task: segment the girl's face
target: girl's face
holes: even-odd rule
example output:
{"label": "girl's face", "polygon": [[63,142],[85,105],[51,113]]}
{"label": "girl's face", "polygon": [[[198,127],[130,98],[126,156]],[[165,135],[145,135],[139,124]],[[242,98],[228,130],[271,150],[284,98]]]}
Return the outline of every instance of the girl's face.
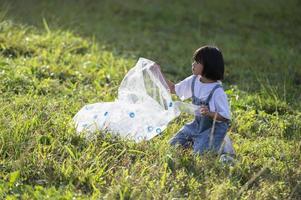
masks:
{"label": "girl's face", "polygon": [[195,75],[202,75],[203,71],[203,67],[204,68],[202,64],[195,61],[192,63],[192,73]]}

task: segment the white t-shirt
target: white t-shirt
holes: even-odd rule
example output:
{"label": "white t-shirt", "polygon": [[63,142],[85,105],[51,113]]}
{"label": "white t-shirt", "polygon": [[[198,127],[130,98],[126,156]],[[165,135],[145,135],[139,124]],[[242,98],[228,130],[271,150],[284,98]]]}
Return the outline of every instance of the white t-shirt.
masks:
{"label": "white t-shirt", "polygon": [[[210,112],[217,112],[222,116],[227,119],[231,120],[231,115],[228,102],[227,96],[223,89],[221,88],[217,88],[214,93],[210,101],[209,102]],[[194,95],[198,98],[199,98],[203,101],[205,101],[216,84],[221,84],[221,82],[220,81],[212,83],[202,83],[200,80],[201,76],[198,76],[195,81],[194,90]],[[176,84],[175,87],[176,95],[182,100],[184,100],[192,97],[192,94],[191,87],[194,75],[191,75],[182,81]]]}

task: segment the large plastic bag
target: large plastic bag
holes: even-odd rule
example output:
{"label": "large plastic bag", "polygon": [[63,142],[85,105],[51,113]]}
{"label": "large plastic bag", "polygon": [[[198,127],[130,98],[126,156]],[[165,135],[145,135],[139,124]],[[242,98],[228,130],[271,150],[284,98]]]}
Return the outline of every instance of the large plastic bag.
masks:
{"label": "large plastic bag", "polygon": [[107,102],[91,104],[85,106],[77,113],[73,119],[76,124],[77,130],[79,132],[85,131],[88,137],[97,130],[106,130],[112,133],[118,134],[123,137],[133,139],[138,142],[142,140],[148,140],[161,133],[166,128],[168,123],[176,117],[180,115],[180,111],[173,101],[170,94],[168,87],[159,69],[155,67],[155,63],[152,61],[141,57],[136,64],[126,75],[122,81],[118,91],[118,98],[113,102]]}

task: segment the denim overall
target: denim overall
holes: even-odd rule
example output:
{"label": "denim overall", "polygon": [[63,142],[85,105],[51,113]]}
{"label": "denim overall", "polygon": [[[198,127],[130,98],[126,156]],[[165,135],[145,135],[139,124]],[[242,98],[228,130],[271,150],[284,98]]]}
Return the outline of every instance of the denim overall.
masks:
{"label": "denim overall", "polygon": [[[210,136],[213,120],[206,116],[202,116],[199,111],[196,113],[194,121],[184,125],[174,137],[170,140],[170,144],[173,145],[180,144],[184,147],[188,147],[192,145],[194,152],[200,154],[206,151],[212,150],[218,152],[220,148],[226,134],[227,130],[229,126],[229,122],[218,122],[216,121],[212,139],[210,140]],[[192,92],[192,103],[199,106],[204,105],[208,106],[210,112],[209,103],[215,90],[218,88],[222,87],[219,83],[214,87],[205,101],[203,101],[195,96],[194,91],[194,87],[197,76],[194,75],[191,88]]]}

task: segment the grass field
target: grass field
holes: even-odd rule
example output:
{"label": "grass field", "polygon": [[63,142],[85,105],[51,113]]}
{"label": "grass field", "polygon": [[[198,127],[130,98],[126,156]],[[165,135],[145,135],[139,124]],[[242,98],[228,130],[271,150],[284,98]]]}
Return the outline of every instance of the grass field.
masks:
{"label": "grass field", "polygon": [[[0,199],[88,199],[92,198],[125,199],[170,199],[174,198],[195,199],[301,199],[301,59],[301,21],[300,14],[301,4],[299,0],[227,1],[210,0],[202,1],[146,1],[122,0],[102,1],[91,0],[41,1],[8,1],[0,0],[0,190]],[[158,62],[169,79],[178,82],[191,74],[191,58],[195,49],[206,44],[217,45],[223,52],[226,65],[224,85],[230,101],[233,120],[229,133],[237,153],[235,166],[223,165],[213,155],[194,156],[191,150],[174,149],[167,142],[191,117],[184,114],[172,122],[164,133],[150,141],[136,143],[100,133],[91,141],[86,141],[83,135],[77,135],[71,121],[79,109],[86,104],[104,101],[113,101],[116,97],[118,87],[124,75],[135,63],[139,57],[145,57]]]}

